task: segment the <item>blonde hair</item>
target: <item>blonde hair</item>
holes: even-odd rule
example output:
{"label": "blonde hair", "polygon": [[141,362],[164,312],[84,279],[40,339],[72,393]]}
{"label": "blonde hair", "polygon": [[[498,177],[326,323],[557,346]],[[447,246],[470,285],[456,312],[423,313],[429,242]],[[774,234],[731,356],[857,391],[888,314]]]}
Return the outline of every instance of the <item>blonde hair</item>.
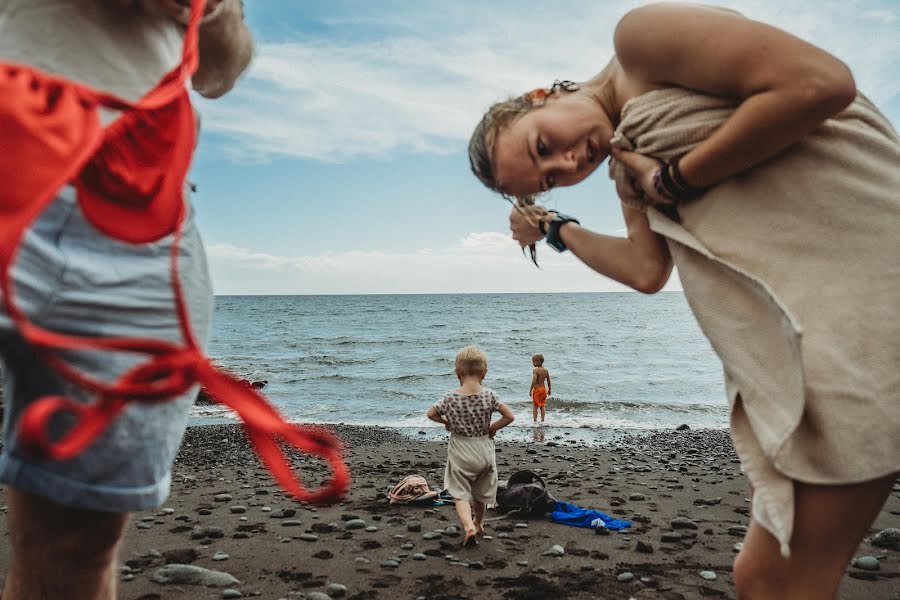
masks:
{"label": "blonde hair", "polygon": [[534,354],[532,358],[532,363],[536,362],[540,365],[543,365],[544,361],[544,356],[541,354]]}
{"label": "blonde hair", "polygon": [[460,350],[457,354],[455,360],[455,369],[458,374],[462,376],[479,376],[483,377],[487,372],[488,368],[488,359],[486,353],[481,349],[474,345],[470,345]]}

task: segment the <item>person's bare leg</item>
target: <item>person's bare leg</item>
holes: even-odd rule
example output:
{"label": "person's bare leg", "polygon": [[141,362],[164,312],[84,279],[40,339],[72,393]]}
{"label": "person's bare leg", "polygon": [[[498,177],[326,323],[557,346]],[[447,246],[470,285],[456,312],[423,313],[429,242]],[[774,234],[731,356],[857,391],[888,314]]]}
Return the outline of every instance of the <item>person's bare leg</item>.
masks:
{"label": "person's bare leg", "polygon": [[115,571],[117,550],[128,514],[99,512],[69,508],[39,496],[8,487],[7,492],[9,541],[11,548],[11,558],[2,596],[3,600],[115,600],[117,579]]}
{"label": "person's bare leg", "polygon": [[795,519],[790,558],[786,559],[781,556],[778,544],[774,537],[756,522],[752,520],[741,551],[735,560],[733,573],[737,597],[742,600],[834,600],[848,563],[868,529],[882,507],[896,478],[895,474],[877,480],[853,485],[830,486],[812,485],[795,482]]}
{"label": "person's bare leg", "polygon": [[533,420],[536,424],[537,421],[538,409],[537,405],[533,405]]}
{"label": "person's bare leg", "polygon": [[472,504],[467,500],[455,499],[455,505],[456,511],[461,524],[464,530],[465,534],[463,545],[469,545],[470,541],[474,541],[476,533],[476,528],[473,521],[472,508]]}
{"label": "person's bare leg", "polygon": [[541,423],[542,422],[543,424],[545,417],[545,409],[542,405],[540,408]]}
{"label": "person's bare leg", "polygon": [[471,504],[472,508],[473,518],[474,523],[477,534],[484,534],[484,518],[486,510],[486,504],[478,501],[473,500]]}

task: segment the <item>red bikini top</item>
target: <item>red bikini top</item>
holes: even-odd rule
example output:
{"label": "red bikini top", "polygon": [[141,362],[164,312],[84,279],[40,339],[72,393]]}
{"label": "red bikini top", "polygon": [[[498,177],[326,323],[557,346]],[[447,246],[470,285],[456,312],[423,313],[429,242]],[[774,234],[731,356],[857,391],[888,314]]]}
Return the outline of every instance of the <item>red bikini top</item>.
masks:
{"label": "red bikini top", "polygon": [[[164,76],[157,86],[135,103],[26,66],[0,62],[0,138],[7,153],[0,163],[0,289],[6,310],[22,335],[61,375],[96,394],[98,401],[87,405],[61,396],[41,397],[24,411],[17,428],[22,445],[32,451],[61,461],[76,456],[97,438],[129,402],[164,403],[200,382],[216,400],[237,412],[256,451],[280,485],[298,500],[327,504],[341,499],[349,488],[349,472],[342,458],[343,448],[337,437],[323,429],[288,423],[259,393],[212,365],[198,344],[191,329],[177,270],[178,248],[186,209],[182,191],[195,143],[195,118],[185,83],[198,66],[198,28],[206,0],[193,0],[180,64]],[[24,233],[67,182],[75,186],[80,207],[88,220],[102,232],[119,240],[140,244],[174,234],[170,266],[176,311],[179,317],[184,345],[150,338],[103,337],[89,338],[52,332],[32,324],[16,304],[11,269]],[[80,349],[128,352],[146,356],[146,360],[111,383],[96,380],[70,367],[57,352]],[[325,486],[311,492],[303,487],[279,446],[280,441],[325,459],[333,472]],[[50,420],[57,411],[73,414],[76,423],[59,439],[51,440],[46,430]],[[99,124],[99,106],[122,111],[121,116],[105,129]]]}

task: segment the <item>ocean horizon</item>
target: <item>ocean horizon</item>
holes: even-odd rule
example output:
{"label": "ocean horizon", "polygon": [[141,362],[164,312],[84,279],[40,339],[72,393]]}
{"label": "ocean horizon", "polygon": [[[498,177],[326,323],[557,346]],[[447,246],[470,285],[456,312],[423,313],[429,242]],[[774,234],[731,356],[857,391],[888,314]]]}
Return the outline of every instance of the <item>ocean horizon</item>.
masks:
{"label": "ocean horizon", "polygon": [[[217,295],[208,353],[217,364],[244,378],[267,382],[263,392],[291,421],[386,426],[429,437],[442,436],[443,428],[425,418],[425,411],[446,391],[459,385],[452,371],[455,354],[460,347],[475,343],[489,354],[489,372],[483,384],[495,390],[517,416],[507,435],[524,438],[544,434],[533,430],[529,392],[532,354],[543,353],[554,384],[544,427],[577,438],[595,438],[605,432],[665,429],[685,424],[693,428],[726,428],[727,407],[720,363],[696,324],[682,292],[665,292],[651,296],[630,292],[549,293],[273,295]],[[192,414],[194,424],[225,422],[235,419],[227,408],[198,404]]]}

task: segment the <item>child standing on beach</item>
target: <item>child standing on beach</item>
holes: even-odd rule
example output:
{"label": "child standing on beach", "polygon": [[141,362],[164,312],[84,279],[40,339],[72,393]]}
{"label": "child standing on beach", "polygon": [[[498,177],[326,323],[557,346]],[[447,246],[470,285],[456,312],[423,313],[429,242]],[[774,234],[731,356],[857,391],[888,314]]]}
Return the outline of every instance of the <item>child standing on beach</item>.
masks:
{"label": "child standing on beach", "polygon": [[536,424],[537,420],[538,410],[540,410],[540,419],[542,423],[545,418],[545,408],[547,399],[551,392],[551,382],[549,372],[543,365],[544,359],[543,354],[535,354],[532,358],[532,362],[534,367],[531,385],[529,392],[533,403],[533,419]]}
{"label": "child standing on beach", "polygon": [[[444,425],[451,433],[448,448],[448,456],[444,479],[444,488],[453,496],[458,517],[465,532],[464,547],[477,544],[476,535],[484,532],[483,519],[488,503],[495,503],[498,481],[493,438],[497,431],[513,422],[514,416],[508,407],[499,401],[499,396],[492,390],[481,385],[489,367],[485,351],[475,346],[468,346],[458,352],[455,361],[455,372],[461,386],[448,392],[426,412],[428,418]],[[491,414],[496,411],[502,416],[491,424]]]}

